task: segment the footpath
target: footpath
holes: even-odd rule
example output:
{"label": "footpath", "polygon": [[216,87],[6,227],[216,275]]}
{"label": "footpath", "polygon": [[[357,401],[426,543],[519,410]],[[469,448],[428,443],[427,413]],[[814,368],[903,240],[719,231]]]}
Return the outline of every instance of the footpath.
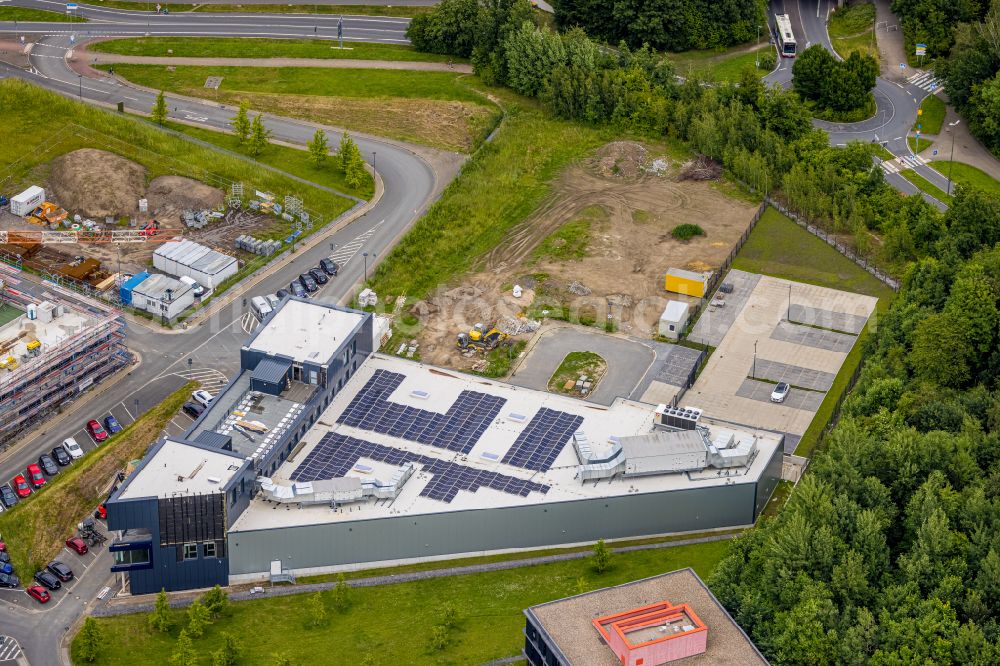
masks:
{"label": "footpath", "polygon": [[145,56],[99,53],[78,49],[78,56],[90,65],[123,64],[133,64],[175,66],[304,68],[383,69],[398,70],[451,72],[469,74],[473,73],[472,66],[464,63],[452,64],[437,62],[399,61],[313,58],[231,58],[164,56]]}

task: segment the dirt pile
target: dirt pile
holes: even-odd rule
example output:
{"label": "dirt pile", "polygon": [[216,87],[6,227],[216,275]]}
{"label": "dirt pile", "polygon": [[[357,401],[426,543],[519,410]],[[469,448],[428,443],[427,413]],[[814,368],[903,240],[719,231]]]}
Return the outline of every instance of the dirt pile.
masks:
{"label": "dirt pile", "polygon": [[679,174],[679,180],[694,180],[698,181],[711,180],[717,180],[722,175],[722,167],[719,163],[707,156],[701,155],[695,159],[685,163],[681,168]]}
{"label": "dirt pile", "polygon": [[178,215],[187,210],[215,209],[223,204],[225,195],[223,191],[187,177],[169,175],[156,178],[150,184],[146,194],[149,204],[149,208],[155,215],[164,216]]}
{"label": "dirt pile", "polygon": [[590,161],[590,167],[598,175],[608,178],[622,178],[626,179],[635,178],[644,173],[648,158],[648,150],[639,143],[628,141],[618,141],[607,144],[598,150]]}
{"label": "dirt pile", "polygon": [[138,200],[144,196],[146,181],[146,169],[140,165],[110,152],[87,148],[74,151],[61,156],[52,161],[47,187],[50,192],[49,198],[71,212],[97,219],[109,216],[115,217],[134,215],[138,209]]}

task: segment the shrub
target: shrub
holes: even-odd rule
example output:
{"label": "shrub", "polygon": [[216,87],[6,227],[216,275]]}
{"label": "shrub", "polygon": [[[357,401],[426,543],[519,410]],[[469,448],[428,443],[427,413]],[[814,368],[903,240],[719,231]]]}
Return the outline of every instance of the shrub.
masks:
{"label": "shrub", "polygon": [[704,236],[705,234],[704,230],[697,224],[683,224],[674,228],[671,233],[674,238],[681,241],[687,241],[696,236]]}

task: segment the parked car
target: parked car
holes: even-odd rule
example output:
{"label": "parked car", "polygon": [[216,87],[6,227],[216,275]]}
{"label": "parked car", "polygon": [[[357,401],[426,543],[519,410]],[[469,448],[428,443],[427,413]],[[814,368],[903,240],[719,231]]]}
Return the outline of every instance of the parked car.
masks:
{"label": "parked car", "polygon": [[88,546],[81,537],[72,537],[65,541],[66,546],[75,552],[80,555],[86,554],[88,551]]}
{"label": "parked car", "polygon": [[284,289],[279,289],[275,294],[275,295],[279,300],[288,297],[290,294],[290,292]]}
{"label": "parked car", "polygon": [[39,489],[46,484],[46,480],[40,468],[37,464],[29,464],[26,471],[29,480],[32,486],[35,490]]}
{"label": "parked car", "polygon": [[59,467],[50,455],[46,454],[42,454],[38,460],[38,465],[46,475],[51,477],[59,472]]}
{"label": "parked car", "polygon": [[34,580],[38,583],[53,591],[61,588],[61,583],[55,575],[46,570],[40,570],[34,576]]}
{"label": "parked car", "polygon": [[5,550],[4,551],[0,551],[0,563],[9,563],[10,561],[10,557],[9,553]]}
{"label": "parked car", "polygon": [[41,603],[46,603],[51,599],[51,595],[45,588],[40,585],[31,585],[26,590],[27,594]]}
{"label": "parked car", "polygon": [[113,415],[108,415],[103,419],[103,423],[105,428],[108,433],[112,435],[121,431],[123,428],[121,425]]}
{"label": "parked car", "polygon": [[19,578],[15,575],[11,574],[6,574],[0,573],[0,587],[16,588],[20,586],[20,582]]}
{"label": "parked car", "polygon": [[204,412],[205,408],[201,404],[190,401],[183,403],[182,410],[191,417],[196,419]]}
{"label": "parked car", "polygon": [[790,392],[790,386],[786,383],[782,382],[777,384],[770,397],[771,402],[780,403],[784,402]]}
{"label": "parked car", "polygon": [[31,488],[28,484],[24,476],[19,474],[13,478],[12,483],[13,487],[19,498],[23,498],[29,496],[31,493]]}
{"label": "parked car", "polygon": [[329,279],[327,275],[322,270],[318,268],[310,269],[307,274],[312,277],[315,282],[319,285],[324,285],[328,283]]}
{"label": "parked car", "polygon": [[280,303],[281,298],[275,294],[268,294],[264,297],[272,309],[273,310],[277,308]]}
{"label": "parked car", "polygon": [[19,499],[9,484],[5,484],[0,487],[0,499],[6,508],[11,508],[16,504]]}
{"label": "parked car", "polygon": [[0,573],[7,574],[13,574],[13,566],[8,562],[0,562]]}
{"label": "parked car", "polygon": [[297,280],[290,283],[289,288],[291,292],[294,296],[302,298],[306,298],[307,294],[306,290],[301,283]]}
{"label": "parked car", "polygon": [[96,419],[92,419],[87,422],[86,427],[87,431],[95,441],[99,443],[105,441],[109,436],[107,432]]}
{"label": "parked car", "polygon": [[82,448],[73,437],[66,438],[62,445],[63,448],[72,459],[78,459],[84,455]]}
{"label": "parked car", "polygon": [[319,264],[319,268],[324,271],[328,275],[332,277],[337,276],[339,269],[339,265],[329,258],[323,258]]}
{"label": "parked car", "polygon": [[0,541],[0,553],[5,553],[7,550],[6,544],[4,541]]}
{"label": "parked car", "polygon": [[210,405],[214,398],[212,394],[205,390],[200,389],[193,392],[191,395],[192,400],[200,404],[206,408]]}
{"label": "parked car", "polygon": [[105,504],[101,503],[95,511],[93,516],[98,519],[105,520],[107,519],[107,509]]}
{"label": "parked car", "polygon": [[57,446],[51,450],[51,457],[61,466],[66,466],[71,463],[72,459],[66,449],[61,446]]}
{"label": "parked car", "polygon": [[298,280],[309,294],[318,291],[318,286],[313,278],[307,273],[304,273],[299,275]]}
{"label": "parked car", "polygon": [[62,582],[67,582],[73,579],[74,577],[73,571],[65,564],[59,561],[52,561],[46,566],[47,571],[57,577]]}

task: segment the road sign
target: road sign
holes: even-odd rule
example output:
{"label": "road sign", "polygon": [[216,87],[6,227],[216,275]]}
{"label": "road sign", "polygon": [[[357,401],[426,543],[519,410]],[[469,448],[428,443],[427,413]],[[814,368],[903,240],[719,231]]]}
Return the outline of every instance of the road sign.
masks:
{"label": "road sign", "polygon": [[67,3],[66,5],[66,9],[69,10],[74,10],[78,9],[78,4],[76,3]]}
{"label": "road sign", "polygon": [[906,68],[906,64],[901,62],[899,66],[901,70],[904,70]]}
{"label": "road sign", "polygon": [[919,123],[917,124],[918,130],[922,129],[922,124]]}
{"label": "road sign", "polygon": [[918,108],[917,113],[918,116],[921,116],[923,112],[922,109]]}
{"label": "road sign", "polygon": [[937,156],[938,154],[938,150],[936,149],[935,148],[932,152],[932,156]]}
{"label": "road sign", "polygon": [[915,55],[922,56],[926,55],[926,44],[916,44]]}

